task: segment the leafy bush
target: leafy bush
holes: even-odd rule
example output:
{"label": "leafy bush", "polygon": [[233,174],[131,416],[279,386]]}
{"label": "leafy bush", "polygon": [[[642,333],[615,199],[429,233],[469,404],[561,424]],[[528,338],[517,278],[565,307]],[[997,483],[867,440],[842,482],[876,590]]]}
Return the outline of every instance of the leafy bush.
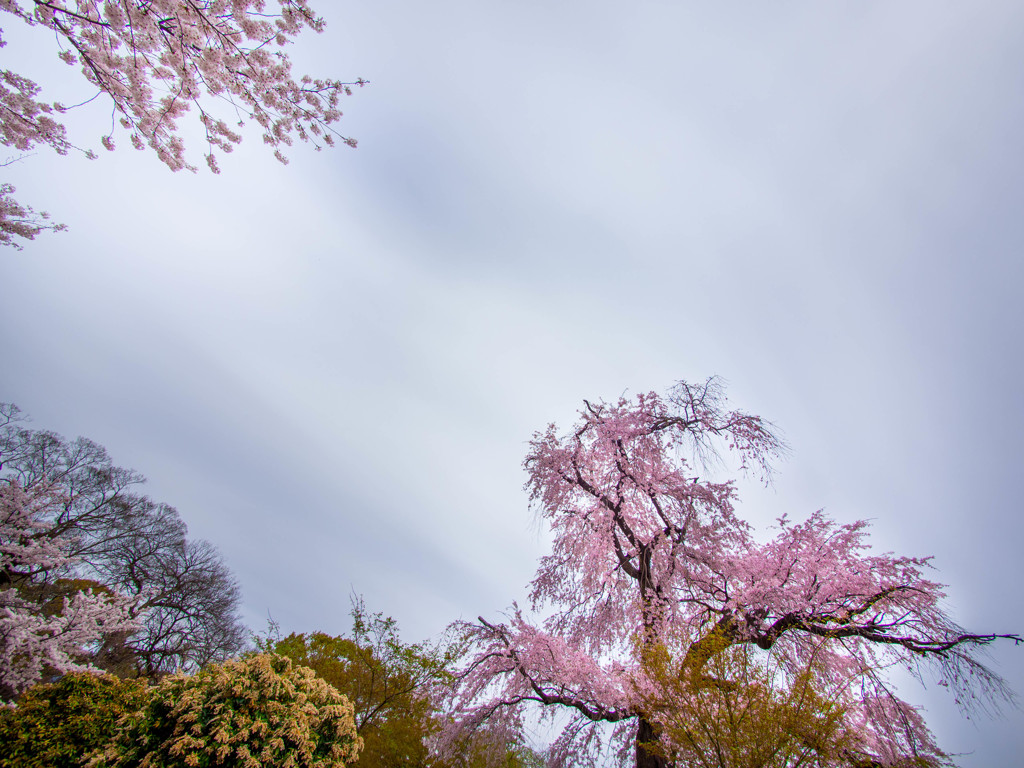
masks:
{"label": "leafy bush", "polygon": [[119,718],[144,707],[148,691],[145,682],[82,672],[66,674],[57,683],[37,685],[27,690],[20,698],[17,707],[0,708],[0,768],[70,768],[80,766],[83,757],[106,744],[114,736]]}
{"label": "leafy bush", "polygon": [[229,766],[233,768],[339,768],[354,760],[363,744],[356,731],[352,704],[333,687],[316,677],[311,669],[296,666],[287,658],[272,654],[254,654],[205,668],[193,675],[170,675],[153,688],[147,705],[107,746],[87,763],[90,768],[205,768],[209,766]]}
{"label": "leafy bush", "polygon": [[362,599],[354,596],[351,614],[353,622],[351,636],[332,636],[319,632],[278,637],[272,624],[272,637],[255,639],[258,649],[288,657],[296,664],[312,669],[318,676],[352,701],[357,729],[365,744],[352,768],[391,768],[395,766],[422,766],[431,762],[426,740],[437,727],[437,713],[434,704],[436,690],[450,679],[449,667],[457,651],[446,642],[411,644],[401,641],[397,623],[393,618],[368,611]]}

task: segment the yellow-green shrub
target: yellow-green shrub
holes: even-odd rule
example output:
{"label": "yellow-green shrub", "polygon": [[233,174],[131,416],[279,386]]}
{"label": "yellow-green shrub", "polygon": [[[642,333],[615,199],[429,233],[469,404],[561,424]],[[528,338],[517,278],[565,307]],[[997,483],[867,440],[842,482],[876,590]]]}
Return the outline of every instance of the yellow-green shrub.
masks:
{"label": "yellow-green shrub", "polygon": [[271,654],[255,654],[207,667],[193,675],[174,675],[166,678],[151,690],[149,702],[136,718],[88,763],[91,768],[203,768],[219,766],[234,768],[340,768],[355,759],[361,746],[350,701],[307,668],[295,666],[289,659]]}
{"label": "yellow-green shrub", "polygon": [[81,672],[67,674],[56,683],[35,685],[20,696],[17,707],[0,707],[0,768],[78,768],[84,756],[107,743],[115,735],[120,717],[143,707],[148,696],[145,681],[122,680],[112,676]]}

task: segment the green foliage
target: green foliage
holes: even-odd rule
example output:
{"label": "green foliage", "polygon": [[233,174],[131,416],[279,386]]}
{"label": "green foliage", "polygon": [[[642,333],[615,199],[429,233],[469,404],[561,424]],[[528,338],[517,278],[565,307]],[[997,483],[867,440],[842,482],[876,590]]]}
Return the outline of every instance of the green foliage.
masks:
{"label": "green foliage", "polygon": [[70,768],[80,766],[83,757],[107,743],[115,733],[119,718],[143,707],[147,697],[147,687],[143,681],[121,680],[113,676],[71,672],[53,684],[39,684],[29,689],[20,697],[17,707],[0,708],[0,768]]}
{"label": "green foliage", "polygon": [[645,647],[641,655],[646,680],[637,688],[647,717],[660,732],[660,741],[643,745],[647,750],[676,764],[706,768],[823,768],[849,763],[855,741],[847,725],[843,690],[826,681],[820,665],[813,659],[794,669],[747,645],[716,648],[695,661],[691,655],[677,662],[662,644]]}
{"label": "green foliage", "polygon": [[203,768],[219,766],[234,768],[341,768],[354,760],[362,744],[356,730],[351,702],[308,669],[294,665],[291,660],[275,654],[252,654],[220,664],[208,666],[192,676],[177,674],[165,678],[153,689],[146,705],[87,766],[91,768]]}
{"label": "green foliage", "polygon": [[298,665],[309,668],[352,701],[357,729],[365,745],[352,768],[542,768],[543,758],[515,740],[485,729],[476,732],[456,749],[454,758],[441,758],[428,748],[429,738],[438,731],[445,714],[438,711],[439,693],[453,682],[451,670],[464,648],[448,638],[436,643],[407,644],[401,641],[396,620],[367,610],[362,599],[355,598],[351,613],[353,627],[349,636],[333,636],[323,633],[293,634],[283,637],[256,638],[258,649],[286,656]]}
{"label": "green foliage", "polygon": [[261,650],[286,656],[296,664],[312,669],[318,676],[349,698],[353,704],[357,730],[365,746],[354,765],[358,768],[382,768],[426,766],[431,762],[426,740],[435,727],[435,715],[432,700],[434,689],[450,680],[449,668],[458,650],[451,644],[406,644],[401,641],[396,620],[379,613],[369,613],[361,599],[353,601],[351,637],[331,636],[324,633],[292,634],[284,638],[257,638],[256,643]]}

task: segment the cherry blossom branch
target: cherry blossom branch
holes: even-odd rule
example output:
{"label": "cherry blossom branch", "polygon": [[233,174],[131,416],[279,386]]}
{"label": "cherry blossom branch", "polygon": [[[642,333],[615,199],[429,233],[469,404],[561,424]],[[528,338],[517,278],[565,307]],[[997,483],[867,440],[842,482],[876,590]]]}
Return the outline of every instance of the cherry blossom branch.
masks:
{"label": "cherry blossom branch", "polygon": [[508,658],[512,661],[514,670],[517,671],[535,693],[534,697],[520,696],[519,701],[534,700],[546,705],[558,704],[574,709],[592,721],[615,722],[632,717],[638,714],[630,709],[620,710],[605,708],[598,705],[589,705],[576,698],[559,694],[553,694],[545,691],[541,684],[532,677],[508,637],[503,627],[490,623],[478,616],[478,622],[492,633],[506,648]]}

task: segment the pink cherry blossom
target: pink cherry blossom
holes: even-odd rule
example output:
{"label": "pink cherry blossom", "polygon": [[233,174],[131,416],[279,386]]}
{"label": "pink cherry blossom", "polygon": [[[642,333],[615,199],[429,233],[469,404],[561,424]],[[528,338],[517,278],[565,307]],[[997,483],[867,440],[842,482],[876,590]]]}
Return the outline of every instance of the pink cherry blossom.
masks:
{"label": "pink cherry blossom", "polygon": [[[317,147],[333,146],[336,137],[353,148],[356,140],[337,134],[334,125],[343,117],[339,107],[341,96],[352,94],[351,85],[365,85],[361,78],[348,84],[331,78],[293,77],[291,61],[283,49],[305,28],[321,33],[325,25],[304,0],[276,0],[276,14],[266,0],[129,0],[120,3],[101,0],[0,0],[0,9],[31,25],[49,28],[60,45],[59,57],[68,65],[79,66],[84,78],[111,102],[134,148],[149,147],[171,170],[197,170],[186,158],[184,143],[179,133],[179,120],[194,109],[204,130],[207,149],[204,155],[211,170],[219,173],[215,151],[229,153],[243,138],[237,128],[254,121],[279,161],[288,162],[283,152],[296,137]],[[0,144],[25,152],[38,145],[46,145],[63,155],[76,148],[67,138],[65,127],[54,117],[67,109],[62,105],[39,100],[40,86],[22,75],[0,69]],[[27,214],[32,209],[0,205],[0,243],[11,244],[12,236],[31,238],[47,227]],[[115,138],[106,134],[99,139],[106,149],[113,150]]]}
{"label": "pink cherry blossom", "polygon": [[549,617],[535,625],[516,606],[505,623],[480,620],[459,625],[475,650],[462,672],[453,700],[452,735],[488,720],[516,727],[532,711],[564,725],[551,751],[556,764],[605,765],[613,758],[623,765],[665,766],[664,759],[638,749],[637,741],[656,736],[656,727],[638,706],[638,693],[646,684],[637,651],[646,644],[660,643],[674,650],[690,673],[700,676],[708,658],[727,646],[744,644],[774,654],[796,672],[813,655],[826,660],[822,684],[841,694],[859,738],[856,748],[836,757],[836,766],[867,759],[889,767],[917,757],[937,763],[944,759],[916,709],[895,696],[885,672],[896,663],[919,674],[920,665],[933,666],[964,704],[977,689],[990,701],[1009,696],[1001,680],[978,660],[977,650],[1000,637],[1021,641],[1016,635],[972,634],[958,626],[941,607],[942,586],[926,576],[930,559],[872,554],[867,541],[867,522],[837,524],[819,511],[798,523],[780,519],[776,536],[764,545],[756,542],[747,523],[737,515],[735,484],[711,480],[707,472],[731,454],[740,468],[767,480],[784,446],[767,421],[727,407],[720,385],[714,378],[697,387],[681,382],[665,396],[649,393],[611,403],[586,403],[575,426],[563,435],[553,426],[535,435],[524,463],[531,502],[555,535],[551,553],[542,558],[530,592],[533,608]]}
{"label": "pink cherry blossom", "polygon": [[109,634],[134,630],[138,625],[132,617],[133,600],[85,589],[62,599],[62,604],[56,612],[25,596],[32,586],[42,582],[49,575],[62,573],[70,563],[67,551],[71,541],[53,534],[52,511],[67,499],[47,483],[39,483],[26,490],[15,480],[0,480],[0,688],[9,694],[16,694],[38,681],[45,671],[58,673],[90,669],[89,665],[79,662],[82,652]]}

